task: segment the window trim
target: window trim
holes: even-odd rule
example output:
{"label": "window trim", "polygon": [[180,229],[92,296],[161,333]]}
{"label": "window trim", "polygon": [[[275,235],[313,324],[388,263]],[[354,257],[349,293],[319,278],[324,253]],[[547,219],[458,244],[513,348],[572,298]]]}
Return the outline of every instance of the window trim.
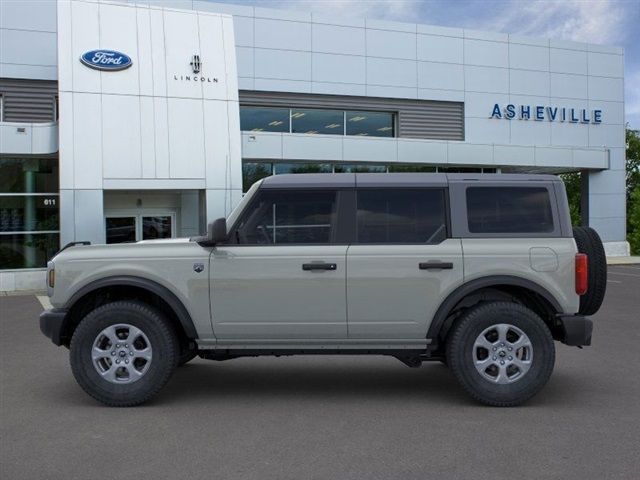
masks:
{"label": "window trim", "polygon": [[[358,187],[352,190],[355,192],[353,216],[354,231],[352,245],[386,245],[390,246],[413,245],[420,245],[429,246],[439,245],[451,238],[451,221],[449,195],[448,188],[443,186],[408,187],[375,187]],[[409,190],[413,191],[436,190],[440,190],[443,198],[443,204],[445,220],[445,236],[438,242],[371,242],[361,243],[358,238],[357,206],[357,193],[361,191],[369,191],[372,190],[401,190],[405,191]]]}

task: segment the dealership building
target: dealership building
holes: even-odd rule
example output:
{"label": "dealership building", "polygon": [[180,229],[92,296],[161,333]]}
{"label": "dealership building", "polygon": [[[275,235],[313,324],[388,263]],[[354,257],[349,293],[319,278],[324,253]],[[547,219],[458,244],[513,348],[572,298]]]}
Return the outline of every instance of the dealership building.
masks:
{"label": "dealership building", "polygon": [[67,242],[109,243],[194,235],[203,232],[208,221],[229,214],[251,183],[267,175],[306,172],[414,172],[549,173],[582,172],[582,219],[601,234],[609,255],[629,254],[625,236],[625,151],[623,49],[618,47],[436,26],[273,9],[192,0],[121,2],[79,0],[30,2],[7,0],[0,2],[0,291],[42,287],[46,260]]}

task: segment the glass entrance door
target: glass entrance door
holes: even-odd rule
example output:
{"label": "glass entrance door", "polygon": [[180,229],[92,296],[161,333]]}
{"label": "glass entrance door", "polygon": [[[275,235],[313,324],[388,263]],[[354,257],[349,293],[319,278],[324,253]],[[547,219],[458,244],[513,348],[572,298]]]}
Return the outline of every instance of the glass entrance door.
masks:
{"label": "glass entrance door", "polygon": [[105,219],[106,244],[121,243],[128,243],[143,240],[147,240],[169,238],[175,237],[175,213],[160,213],[156,214],[135,214],[107,215]]}

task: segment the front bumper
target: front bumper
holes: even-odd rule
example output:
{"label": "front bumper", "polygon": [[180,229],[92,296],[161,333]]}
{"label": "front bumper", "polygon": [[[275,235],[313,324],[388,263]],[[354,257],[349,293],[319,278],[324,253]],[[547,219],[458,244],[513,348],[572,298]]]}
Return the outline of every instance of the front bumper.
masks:
{"label": "front bumper", "polygon": [[591,345],[591,340],[593,328],[593,323],[590,318],[579,315],[567,315],[559,317],[563,333],[562,343],[571,346],[586,346]]}
{"label": "front bumper", "polygon": [[41,313],[39,319],[41,332],[52,341],[55,345],[60,346],[62,343],[62,335],[65,319],[68,311],[64,309],[55,309],[46,310]]}

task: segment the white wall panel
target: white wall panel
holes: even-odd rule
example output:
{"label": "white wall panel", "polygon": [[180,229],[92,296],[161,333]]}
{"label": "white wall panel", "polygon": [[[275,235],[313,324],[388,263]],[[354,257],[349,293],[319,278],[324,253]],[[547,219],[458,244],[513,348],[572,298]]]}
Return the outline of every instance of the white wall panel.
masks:
{"label": "white wall panel", "polygon": [[510,141],[510,121],[501,119],[487,118],[468,118],[465,125],[465,141],[473,143],[490,144],[508,144]]}
{"label": "white wall panel", "polygon": [[200,50],[198,34],[198,16],[185,12],[166,10],[164,14],[164,43],[167,74],[167,93],[169,97],[202,98],[202,86],[200,82],[174,80],[174,75],[193,75],[189,65],[190,58]]}
{"label": "white wall panel", "polygon": [[557,97],[587,99],[588,97],[588,88],[587,90],[588,77],[584,75],[565,74],[557,73],[550,73],[550,96]]}
{"label": "white wall panel", "polygon": [[154,99],[150,96],[142,96],[138,98],[139,102],[140,120],[139,127],[140,137],[139,141],[140,147],[140,152],[141,174],[142,178],[155,178],[156,172],[155,137],[155,128]]}
{"label": "white wall panel", "polygon": [[136,9],[128,7],[109,4],[99,4],[100,24],[100,42],[98,48],[113,50],[124,53],[130,57],[132,61],[131,67],[117,72],[100,72],[101,78],[101,92],[108,93],[136,95],[140,94],[139,85],[139,74],[140,70],[138,48]]}
{"label": "white wall panel", "polygon": [[509,63],[508,54],[508,43],[503,43],[469,39],[464,39],[464,58],[465,64],[470,65],[501,67],[508,67]]}
{"label": "white wall panel", "polygon": [[227,102],[212,100],[206,100],[204,104],[204,151],[206,160],[205,164],[206,172],[206,184],[207,188],[213,188],[224,189],[227,183],[227,176],[231,168],[229,150],[229,139],[227,133],[229,129],[227,114]]}
{"label": "white wall panel", "polygon": [[99,20],[98,9],[95,5],[79,2],[72,2],[71,7],[72,45],[71,43],[72,69],[72,76],[73,88],[77,91],[98,93],[101,89],[101,81],[100,72],[86,67],[79,60],[82,54],[88,51],[100,48],[99,35]]}
{"label": "white wall panel", "polygon": [[592,75],[608,77],[623,77],[624,73],[624,64],[622,55],[588,52],[588,71],[589,75]]}
{"label": "white wall panel", "polygon": [[595,147],[599,147],[603,146],[608,147],[620,147],[625,145],[625,131],[618,125],[609,125],[605,124],[593,125],[594,124],[588,126],[589,130],[589,146]]}
{"label": "white wall panel", "polygon": [[464,71],[465,73],[465,87],[466,91],[476,92],[499,93],[509,93],[509,70],[504,68],[481,67],[465,65]]}
{"label": "white wall panel", "polygon": [[367,85],[395,86],[398,87],[417,87],[417,71],[416,62],[407,60],[372,58],[367,58]]}
{"label": "white wall panel", "polygon": [[366,86],[363,84],[349,84],[325,82],[313,82],[311,86],[311,93],[322,94],[345,95],[366,95]]}
{"label": "white wall panel", "polygon": [[456,38],[443,36],[429,35],[424,35],[418,34],[417,39],[417,60],[426,61],[452,63],[462,64],[464,60],[463,57],[463,42],[462,38]]}
{"label": "white wall panel", "polygon": [[151,75],[153,83],[153,96],[163,96],[167,95],[167,76],[168,74],[166,69],[164,41],[164,20],[162,11],[149,9],[150,23],[151,49],[152,66]]}
{"label": "white wall panel", "polygon": [[139,80],[139,91],[140,95],[153,95],[154,91],[153,84],[153,61],[151,31],[151,26],[150,11],[146,9],[135,9],[137,28],[137,65]]}
{"label": "white wall panel", "polygon": [[550,93],[550,82],[549,73],[533,71],[510,69],[510,92],[513,94],[519,94],[540,96],[544,96],[548,97]]}
{"label": "white wall panel", "polygon": [[589,110],[600,109],[602,110],[602,123],[607,124],[625,125],[624,110],[624,102],[612,102],[597,100],[587,102]]}
{"label": "white wall panel", "polygon": [[550,48],[550,69],[553,72],[587,75],[587,52],[583,51]]}
{"label": "white wall panel", "polygon": [[532,166],[535,164],[534,149],[526,147],[507,145],[496,145],[494,148],[494,164],[500,166]]}
{"label": "white wall panel", "polygon": [[2,63],[17,64],[48,65],[56,65],[56,34],[47,32],[38,32],[4,29],[0,29],[0,56]]}
{"label": "white wall panel", "polygon": [[511,120],[511,143],[517,145],[534,145],[539,146],[550,145],[551,141],[551,127],[550,123],[545,121],[525,120]]}
{"label": "white wall panel", "polygon": [[344,55],[313,53],[312,60],[312,77],[313,81],[326,82],[336,82],[343,83],[364,84],[366,78],[365,61],[365,57]]}
{"label": "white wall panel", "polygon": [[234,35],[236,47],[237,46],[254,47],[254,19],[247,17],[233,15]]}
{"label": "white wall panel", "polygon": [[104,178],[138,178],[142,176],[141,150],[140,139],[140,104],[138,96],[126,95],[102,95],[102,148],[103,174]]}
{"label": "white wall panel", "polygon": [[325,160],[334,161],[342,158],[342,137],[330,135],[308,135],[286,134],[283,137],[283,157],[289,159],[312,160]]}
{"label": "white wall panel", "polygon": [[617,101],[623,101],[623,80],[619,78],[612,78],[594,77],[590,76],[588,81],[589,97],[594,100]]}
{"label": "white wall panel", "polygon": [[569,167],[573,166],[572,150],[570,148],[550,147],[537,147],[535,150],[535,165],[541,167]]}
{"label": "white wall panel", "polygon": [[311,51],[311,23],[302,22],[256,18],[255,21],[255,43],[262,48],[292,50]]}
{"label": "white wall panel", "polygon": [[205,178],[205,173],[203,117],[203,105],[201,100],[168,98],[170,178]]}
{"label": "white wall panel", "polygon": [[170,177],[169,160],[169,124],[167,98],[159,97],[153,97],[154,109],[154,137],[155,159],[156,164],[155,169],[157,178],[161,179]]}
{"label": "white wall panel", "polygon": [[478,165],[493,165],[493,146],[467,143],[448,143],[448,164],[459,165],[471,164]]}
{"label": "white wall panel", "polygon": [[464,68],[462,65],[442,63],[426,62],[418,62],[418,88],[464,90]]}
{"label": "white wall panel", "polygon": [[[72,37],[72,30],[71,7],[71,3],[60,3],[57,7],[57,53],[58,69],[60,72],[59,79],[57,73],[54,78],[58,78],[58,87],[60,91],[68,91],[72,89],[73,69],[73,63],[78,60],[73,58]],[[0,76],[5,76],[3,72],[0,72]],[[3,61],[0,61],[0,67]]]}
{"label": "white wall panel", "polygon": [[[196,51],[201,55],[201,72],[194,76],[199,76],[202,90],[202,98],[225,100],[229,94],[226,89],[230,88],[237,93],[237,71],[235,67],[229,76],[225,71],[225,44],[233,41],[232,31],[227,32],[229,37],[225,38],[221,17],[208,15],[198,15],[199,35],[199,47]],[[230,49],[229,53],[233,54],[233,62],[235,66],[235,49]],[[209,78],[217,78],[218,82],[209,82]],[[229,25],[231,28],[233,22],[229,21]]]}
{"label": "white wall panel", "polygon": [[[74,188],[91,189],[102,189],[102,178],[103,168],[101,152],[102,151],[101,100],[100,95],[87,93],[73,93],[73,156]],[[69,161],[72,159],[66,156],[67,152],[63,150],[65,155],[61,161]],[[63,145],[61,142],[61,150]]]}
{"label": "white wall panel", "polygon": [[312,28],[312,47],[314,52],[356,55],[364,56],[366,54],[365,39],[365,28],[357,28],[313,23]]}
{"label": "white wall panel", "polygon": [[254,49],[247,47],[236,47],[237,66],[238,72],[238,77],[254,77]]}
{"label": "white wall panel", "polygon": [[282,159],[282,135],[274,133],[266,133],[254,134],[250,132],[242,132],[242,154],[244,159]]}
{"label": "white wall panel", "polygon": [[50,32],[56,32],[56,3],[49,0],[32,0],[28,1],[20,0],[4,0],[0,2],[0,28],[15,29],[31,31]]}
{"label": "white wall panel", "polygon": [[397,159],[397,143],[394,139],[378,138],[352,137],[344,137],[343,142],[343,159],[346,161],[364,161],[395,162]]}
{"label": "white wall panel", "polygon": [[465,115],[468,119],[469,117],[482,118],[490,118],[495,104],[498,103],[502,109],[510,102],[509,94],[479,93],[466,91],[464,99],[465,105]]}
{"label": "white wall panel", "polygon": [[255,74],[257,78],[271,79],[294,80],[311,81],[311,53],[307,52],[299,52],[275,50],[271,50],[256,48],[255,53]]}
{"label": "white wall panel", "polygon": [[584,124],[564,123],[555,122],[551,124],[551,140],[552,145],[561,146],[588,146],[589,142],[589,130]]}
{"label": "white wall panel", "polygon": [[448,154],[446,142],[429,141],[416,139],[398,139],[398,149],[397,160],[398,163],[419,163],[442,164],[446,164]]}
{"label": "white wall panel", "polygon": [[549,48],[545,47],[509,43],[509,63],[511,68],[535,70],[540,71],[549,71]]}
{"label": "white wall panel", "polygon": [[378,57],[416,60],[416,37],[415,33],[366,29],[366,52],[369,57]]}

